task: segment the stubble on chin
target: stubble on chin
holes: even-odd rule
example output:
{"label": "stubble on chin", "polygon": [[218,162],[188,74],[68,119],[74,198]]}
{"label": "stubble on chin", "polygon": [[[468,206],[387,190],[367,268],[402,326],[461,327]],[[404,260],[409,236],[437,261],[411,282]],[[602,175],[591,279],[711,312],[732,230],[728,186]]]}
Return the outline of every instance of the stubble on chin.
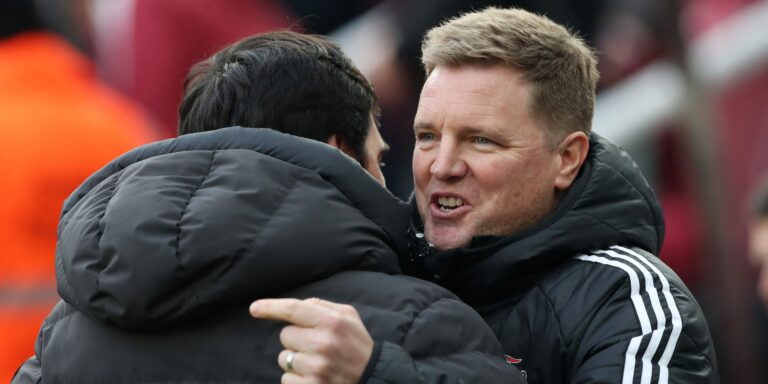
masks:
{"label": "stubble on chin", "polygon": [[436,249],[441,251],[465,247],[468,246],[472,238],[471,232],[469,229],[463,230],[461,228],[436,226],[432,223],[425,223],[425,234],[426,238]]}
{"label": "stubble on chin", "polygon": [[473,236],[511,236],[533,227],[537,225],[545,219],[551,212],[555,206],[554,202],[549,202],[541,199],[536,201],[527,209],[520,209],[518,214],[510,214],[493,219],[483,220],[477,223]]}

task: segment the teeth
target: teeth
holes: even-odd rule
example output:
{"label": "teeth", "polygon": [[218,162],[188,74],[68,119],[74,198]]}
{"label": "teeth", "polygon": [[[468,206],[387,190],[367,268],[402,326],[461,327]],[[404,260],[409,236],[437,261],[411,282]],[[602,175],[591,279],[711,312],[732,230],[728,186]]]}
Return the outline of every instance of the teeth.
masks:
{"label": "teeth", "polygon": [[464,205],[464,201],[460,198],[450,197],[439,197],[438,200],[438,204],[443,208],[454,208],[459,207]]}

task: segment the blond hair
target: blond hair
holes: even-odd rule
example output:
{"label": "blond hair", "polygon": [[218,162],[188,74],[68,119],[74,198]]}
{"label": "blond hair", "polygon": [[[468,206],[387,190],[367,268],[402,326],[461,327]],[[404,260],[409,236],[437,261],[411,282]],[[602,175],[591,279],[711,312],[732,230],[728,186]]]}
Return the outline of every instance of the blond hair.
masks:
{"label": "blond hair", "polygon": [[593,114],[596,84],[599,77],[595,54],[581,39],[547,18],[519,9],[504,9],[490,7],[481,11],[464,14],[430,30],[426,35],[422,44],[422,62],[428,77],[436,66],[456,67],[467,64],[501,64],[523,71],[526,79],[532,83],[532,112],[534,117],[548,126],[550,139],[558,143],[568,133],[579,131],[589,133]]}

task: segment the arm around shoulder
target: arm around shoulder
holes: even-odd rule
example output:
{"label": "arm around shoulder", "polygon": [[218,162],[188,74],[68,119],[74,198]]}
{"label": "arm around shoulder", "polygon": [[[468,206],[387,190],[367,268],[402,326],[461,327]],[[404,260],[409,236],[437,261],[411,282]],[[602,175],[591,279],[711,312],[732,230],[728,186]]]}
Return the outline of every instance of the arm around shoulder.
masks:
{"label": "arm around shoulder", "polygon": [[503,357],[500,344],[488,326],[474,310],[456,299],[444,298],[436,301],[417,315],[401,345],[397,345],[389,342],[377,343],[361,383],[375,384],[383,383],[524,383],[525,379],[517,368],[507,363]]}

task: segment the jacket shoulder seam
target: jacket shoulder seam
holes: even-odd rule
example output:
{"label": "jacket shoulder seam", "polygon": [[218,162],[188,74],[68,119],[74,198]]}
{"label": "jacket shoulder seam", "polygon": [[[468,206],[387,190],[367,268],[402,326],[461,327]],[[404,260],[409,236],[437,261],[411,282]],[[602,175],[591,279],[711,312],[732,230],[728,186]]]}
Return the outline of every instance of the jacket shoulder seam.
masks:
{"label": "jacket shoulder seam", "polygon": [[[639,188],[632,182],[629,179],[624,173],[613,165],[595,156],[594,159],[597,162],[608,167],[616,172],[620,177],[626,181],[629,186],[641,197],[648,210],[653,218],[654,227],[660,220],[658,214],[654,208],[652,203],[650,202],[645,194],[641,192]],[[657,247],[658,245],[658,241],[657,239]]]}
{"label": "jacket shoulder seam", "polygon": [[188,211],[189,206],[192,200],[195,196],[198,191],[202,186],[210,175],[213,168],[213,164],[216,156],[216,151],[212,151],[211,156],[210,162],[207,171],[197,186],[190,194],[182,211],[178,221],[178,230],[176,238],[175,254],[177,262],[181,263],[180,262],[180,244],[182,232],[182,226],[181,224],[184,218]]}
{"label": "jacket shoulder seam", "polygon": [[[681,330],[681,334],[685,336],[693,345],[697,354],[702,357],[707,364],[710,369],[714,370],[714,366],[706,354],[702,353],[703,349],[694,337],[689,334],[688,329],[685,325],[687,322],[683,321],[683,326]],[[679,292],[680,291],[676,284],[671,284],[670,282],[671,289],[673,286],[675,290]],[[686,316],[683,318],[681,315],[681,319],[686,319],[690,316]],[[688,294],[683,296],[688,297]]]}
{"label": "jacket shoulder seam", "polygon": [[542,284],[537,284],[537,288],[541,289],[543,293],[547,296],[549,296],[550,292],[555,289],[563,282],[571,278],[571,276],[579,272],[583,267],[579,267],[580,263],[574,262],[574,259],[570,259],[571,263],[574,267],[570,268],[565,275],[560,274],[560,278],[554,281],[550,284],[547,284],[548,286],[546,290],[540,286]]}
{"label": "jacket shoulder seam", "polygon": [[562,331],[562,326],[559,318],[556,313],[554,304],[551,300],[548,294],[538,285],[534,286],[541,294],[545,300],[552,317],[555,321],[557,325],[557,332],[560,339],[562,343],[565,343],[565,337]]}

